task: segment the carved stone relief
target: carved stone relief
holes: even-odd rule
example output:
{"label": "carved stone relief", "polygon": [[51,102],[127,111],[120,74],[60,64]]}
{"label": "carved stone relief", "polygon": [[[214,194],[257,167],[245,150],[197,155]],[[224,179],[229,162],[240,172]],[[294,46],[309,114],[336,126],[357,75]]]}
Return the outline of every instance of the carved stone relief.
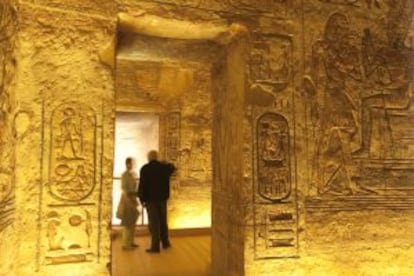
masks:
{"label": "carved stone relief", "polygon": [[63,104],[53,111],[51,122],[51,140],[50,163],[51,169],[48,188],[51,194],[62,201],[79,201],[85,199],[93,190],[95,186],[95,177],[96,155],[95,151],[96,141],[96,116],[93,110],[87,107],[79,106],[68,104]]}
{"label": "carved stone relief", "polygon": [[258,160],[258,183],[260,196],[272,202],[279,201],[289,197],[291,190],[290,152],[289,137],[289,128],[286,120],[282,115],[271,113],[267,113],[260,118],[258,123],[257,142],[258,149],[257,151],[260,157]]}
{"label": "carved stone relief", "polygon": [[[49,265],[86,262],[97,260],[99,253],[101,219],[99,215],[101,207],[100,195],[102,188],[97,189],[96,185],[103,185],[99,175],[99,158],[101,158],[100,137],[101,129],[99,125],[100,115],[87,104],[78,102],[59,102],[62,104],[44,104],[43,133],[42,175],[44,183],[41,192],[39,215],[42,219],[39,236],[40,249],[38,262],[43,262]],[[97,224],[91,220],[97,220]]]}
{"label": "carved stone relief", "polygon": [[167,161],[177,164],[179,160],[180,154],[180,112],[173,112],[166,115],[166,134],[165,143],[166,141],[165,149],[166,157]]}
{"label": "carved stone relief", "polygon": [[46,216],[46,235],[48,243],[48,248],[45,257],[46,264],[53,265],[68,263],[91,261],[93,255],[91,243],[91,236],[93,233],[91,213],[85,208],[70,208],[74,210],[73,213],[65,214],[65,211],[57,209],[49,212]]}
{"label": "carved stone relief", "polygon": [[287,88],[290,83],[292,71],[292,45],[289,37],[285,36],[260,36],[254,40],[250,58],[250,74],[251,80],[255,83],[269,86],[272,92],[280,92]]}
{"label": "carved stone relief", "polygon": [[[377,27],[368,26],[360,33],[352,27],[354,23],[343,13],[334,13],[328,18],[321,38],[313,42],[311,70],[309,75],[304,77],[304,86],[309,97],[311,134],[317,137],[314,147],[311,195],[332,196],[381,197],[385,195],[414,195],[414,186],[410,184],[414,167],[414,142],[411,125],[414,117],[412,102],[412,63],[414,52],[407,45],[406,40],[412,21],[414,6],[410,1],[397,1],[390,4],[384,20],[378,23]],[[371,1],[374,6],[376,1]]]}
{"label": "carved stone relief", "polygon": [[298,216],[296,204],[296,196],[292,189],[292,183],[291,160],[292,152],[290,148],[290,132],[288,122],[286,118],[278,113],[266,112],[257,119],[256,128],[256,137],[255,141],[256,149],[256,179],[254,203],[254,222],[255,230],[254,244],[255,259],[270,258],[274,258],[293,257],[297,255],[298,237]]}

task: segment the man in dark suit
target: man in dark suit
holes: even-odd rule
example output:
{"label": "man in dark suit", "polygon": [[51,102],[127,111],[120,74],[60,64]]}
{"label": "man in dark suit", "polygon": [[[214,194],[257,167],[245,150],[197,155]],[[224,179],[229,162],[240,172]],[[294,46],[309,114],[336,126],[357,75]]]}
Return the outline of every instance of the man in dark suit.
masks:
{"label": "man in dark suit", "polygon": [[167,214],[167,200],[169,199],[170,191],[170,178],[176,168],[171,164],[158,161],[158,154],[155,150],[148,153],[148,163],[141,168],[140,175],[140,182],[138,190],[138,196],[142,204],[147,208],[150,232],[151,234],[151,247],[145,251],[149,253],[160,253],[160,240],[164,249],[166,249],[171,246],[168,235]]}

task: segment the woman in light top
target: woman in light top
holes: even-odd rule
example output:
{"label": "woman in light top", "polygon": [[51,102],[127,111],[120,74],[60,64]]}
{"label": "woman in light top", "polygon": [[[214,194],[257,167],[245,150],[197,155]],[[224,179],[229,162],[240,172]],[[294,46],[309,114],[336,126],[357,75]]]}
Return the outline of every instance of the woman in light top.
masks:
{"label": "woman in light top", "polygon": [[123,250],[130,250],[139,246],[134,243],[134,235],[136,222],[138,218],[139,214],[137,208],[138,204],[137,195],[137,189],[136,185],[137,181],[137,175],[134,169],[134,160],[131,158],[126,158],[126,171],[122,175],[122,184],[121,182],[122,193],[117,212],[117,217],[121,220],[121,224],[123,227]]}

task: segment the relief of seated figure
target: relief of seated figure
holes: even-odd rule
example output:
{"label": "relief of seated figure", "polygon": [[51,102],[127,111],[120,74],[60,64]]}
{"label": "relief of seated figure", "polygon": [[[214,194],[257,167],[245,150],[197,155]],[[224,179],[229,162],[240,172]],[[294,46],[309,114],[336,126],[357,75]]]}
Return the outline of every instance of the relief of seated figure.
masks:
{"label": "relief of seated figure", "polygon": [[[380,157],[383,158],[391,157],[394,151],[395,141],[395,133],[392,129],[392,119],[393,111],[398,110],[409,112],[411,99],[411,88],[412,88],[409,69],[406,62],[413,58],[411,54],[395,41],[391,46],[383,47],[376,49],[369,29],[365,29],[362,41],[362,59],[365,76],[365,88],[361,93],[361,148],[357,151],[353,153],[354,157],[371,157],[371,153],[375,150],[378,155],[378,151],[387,152],[388,156],[382,153]],[[372,149],[372,142],[375,138],[380,145],[385,145],[387,141],[389,146],[383,149]],[[373,127],[375,123],[382,126],[380,133],[380,137],[373,137]]]}

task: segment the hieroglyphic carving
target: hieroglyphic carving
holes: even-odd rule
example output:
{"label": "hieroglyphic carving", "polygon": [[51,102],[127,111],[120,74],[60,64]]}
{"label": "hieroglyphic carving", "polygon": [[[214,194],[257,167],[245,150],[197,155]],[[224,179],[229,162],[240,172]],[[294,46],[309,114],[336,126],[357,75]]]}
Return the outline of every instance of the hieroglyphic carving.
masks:
{"label": "hieroglyphic carving", "polygon": [[4,0],[0,4],[0,233],[13,223],[14,203],[14,189],[13,176],[14,172],[13,168],[14,164],[13,153],[13,149],[15,141],[13,136],[12,121],[13,113],[9,92],[9,87],[13,73],[14,66],[12,61],[13,43],[13,37],[16,20],[14,10]]}
{"label": "hieroglyphic carving", "polygon": [[254,250],[256,259],[269,258],[280,258],[297,256],[298,240],[298,213],[296,203],[296,195],[293,189],[292,181],[291,162],[292,153],[290,149],[290,133],[288,121],[285,117],[277,113],[271,112],[265,112],[259,116],[256,123],[255,154],[255,161],[256,173],[255,180],[254,213]]}
{"label": "hieroglyphic carving", "polygon": [[51,134],[50,165],[51,167],[49,183],[49,191],[53,195],[61,200],[68,201],[79,201],[85,199],[93,190],[95,186],[95,170],[96,162],[95,158],[96,132],[96,117],[94,111],[88,107],[80,104],[63,104],[54,110],[51,120]]}
{"label": "hieroglyphic carving", "polygon": [[177,164],[180,156],[180,112],[171,112],[166,115],[166,134],[165,143],[166,141],[165,147],[166,157],[167,161]]}
{"label": "hieroglyphic carving", "polygon": [[[51,103],[45,101],[43,105],[42,136],[42,180],[44,184],[40,185],[39,212],[40,223],[39,228],[37,261],[39,266],[43,263],[51,265],[79,262],[86,262],[98,260],[100,255],[100,235],[98,230],[101,225],[101,217],[99,213],[101,206],[100,195],[101,189],[94,188],[98,183],[102,184],[98,166],[102,148],[102,128],[99,124],[102,120],[101,116],[91,107],[85,103],[75,101]],[[97,223],[92,223],[95,218]]]}
{"label": "hieroglyphic carving", "polygon": [[[414,164],[411,151],[414,147],[411,123],[414,116],[411,97],[412,93],[412,80],[411,76],[413,52],[405,46],[407,31],[413,20],[414,4],[410,1],[396,1],[390,8],[385,19],[374,32],[368,27],[360,34],[355,32],[349,19],[344,14],[336,13],[330,16],[325,26],[324,37],[313,44],[311,74],[304,78],[304,87],[311,97],[310,122],[317,138],[315,149],[312,187],[317,191],[313,194],[320,195],[341,196],[345,195],[362,196],[369,195],[373,198],[385,194],[395,194],[408,195],[413,187],[405,182],[407,175],[411,175]],[[383,171],[384,167],[395,170],[392,176]]]}
{"label": "hieroglyphic carving", "polygon": [[255,250],[255,259],[293,257],[297,256],[298,240],[297,214],[293,205],[289,204],[271,205],[263,205],[259,208],[255,208],[255,236],[254,240]]}
{"label": "hieroglyphic carving", "polygon": [[261,36],[254,39],[250,60],[250,76],[253,82],[272,86],[274,92],[282,91],[287,87],[291,80],[292,68],[292,45],[289,37],[281,36]]}
{"label": "hieroglyphic carving", "polygon": [[288,198],[291,192],[290,165],[289,127],[286,119],[281,115],[273,113],[264,114],[259,120],[257,132],[258,138],[257,137],[258,166],[257,170],[258,174],[258,183],[259,193],[262,197],[271,201],[276,201]]}
{"label": "hieroglyphic carving", "polygon": [[[48,242],[48,249],[45,258],[47,264],[58,264],[90,261],[93,254],[91,250],[91,233],[92,235],[91,217],[90,212],[86,209],[84,209],[84,214],[76,213],[67,215],[63,209],[56,209],[49,212],[46,217],[47,230],[46,235]],[[80,207],[75,207],[73,209],[77,209]]]}

